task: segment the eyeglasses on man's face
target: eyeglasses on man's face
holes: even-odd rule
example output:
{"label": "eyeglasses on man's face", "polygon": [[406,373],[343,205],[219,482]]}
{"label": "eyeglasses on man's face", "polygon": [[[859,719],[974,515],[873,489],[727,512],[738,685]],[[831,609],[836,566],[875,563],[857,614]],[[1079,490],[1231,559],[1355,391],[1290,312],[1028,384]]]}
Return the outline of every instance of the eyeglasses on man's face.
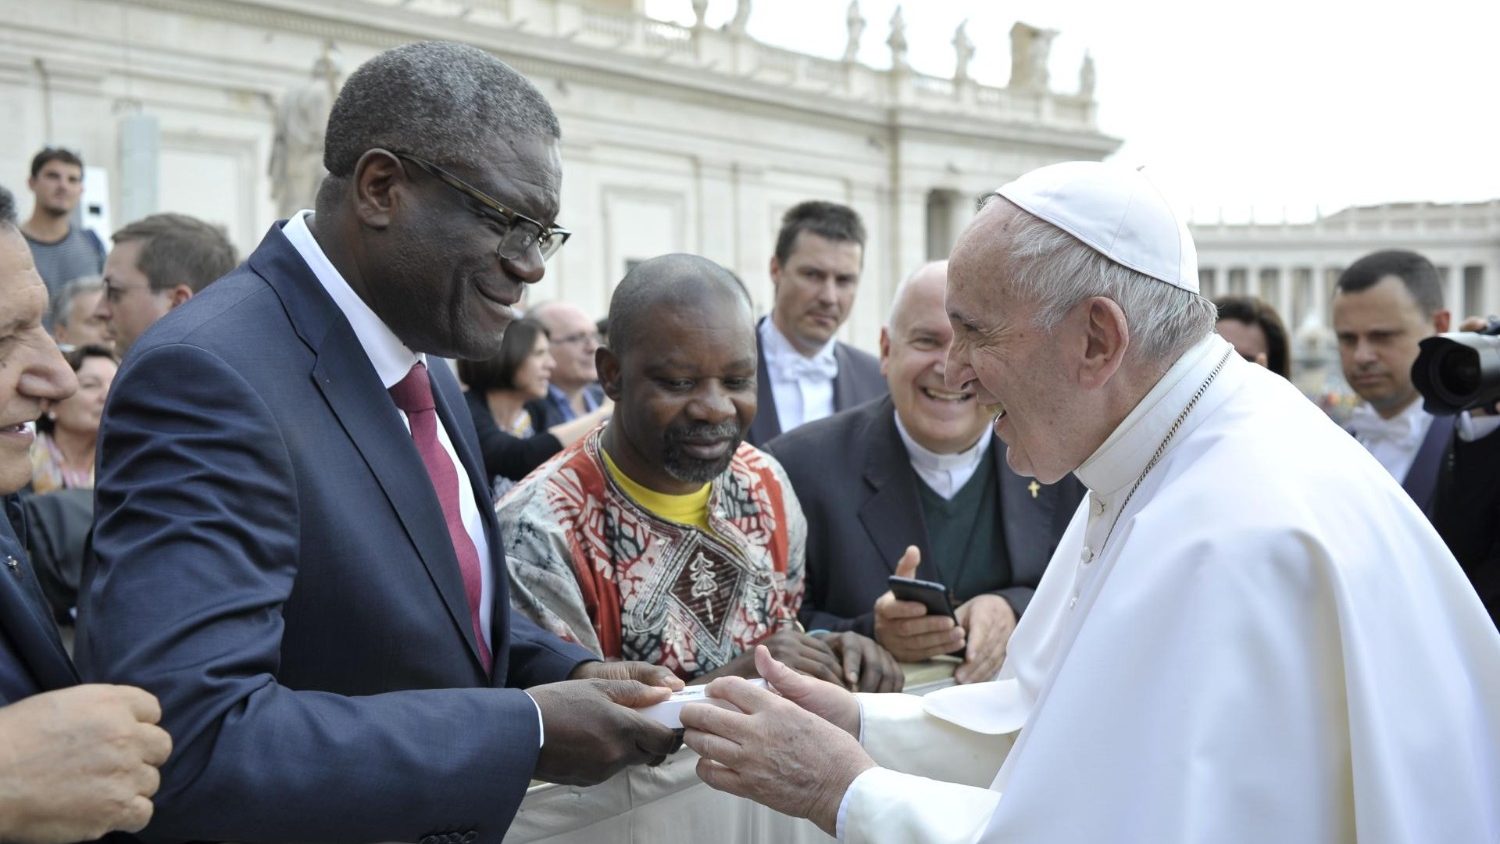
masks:
{"label": "eyeglasses on man's face", "polygon": [[478,204],[477,215],[500,226],[503,232],[497,251],[498,257],[505,260],[519,260],[534,245],[538,248],[543,260],[550,258],[570,238],[571,232],[564,228],[545,225],[513,210],[435,164],[417,156],[400,152],[393,152],[397,157],[415,164],[447,186],[461,193]]}

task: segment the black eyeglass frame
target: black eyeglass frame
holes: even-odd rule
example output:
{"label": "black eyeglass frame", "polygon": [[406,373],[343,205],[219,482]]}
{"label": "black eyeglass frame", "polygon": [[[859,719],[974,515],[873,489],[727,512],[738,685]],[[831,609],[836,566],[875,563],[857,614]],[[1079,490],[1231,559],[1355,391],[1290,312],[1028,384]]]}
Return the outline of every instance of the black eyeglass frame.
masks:
{"label": "black eyeglass frame", "polygon": [[[503,260],[516,260],[521,258],[535,243],[544,261],[554,255],[571,236],[571,230],[557,226],[549,226],[511,209],[443,168],[421,157],[400,151],[390,151],[397,157],[415,164],[451,188],[463,194],[500,217],[493,221],[505,228],[495,252]],[[506,244],[521,223],[529,224],[535,231],[521,248],[511,247],[516,254],[506,254]]]}

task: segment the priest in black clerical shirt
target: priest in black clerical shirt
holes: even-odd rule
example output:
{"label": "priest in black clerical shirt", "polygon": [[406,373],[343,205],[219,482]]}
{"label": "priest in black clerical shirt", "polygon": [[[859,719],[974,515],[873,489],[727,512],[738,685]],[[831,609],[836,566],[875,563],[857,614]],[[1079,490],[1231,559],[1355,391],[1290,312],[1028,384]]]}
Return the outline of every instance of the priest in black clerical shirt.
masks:
{"label": "priest in black clerical shirt", "polygon": [[[962,654],[964,661],[955,674],[959,683],[992,679],[1002,660],[1010,636],[1084,492],[1073,477],[1044,487],[1013,472],[1005,462],[1004,446],[990,430],[990,415],[969,392],[953,393],[944,387],[944,363],[953,334],[943,303],[946,261],[922,266],[901,286],[881,338],[881,368],[891,394],[807,425],[774,439],[766,448],[784,465],[808,520],[807,570],[801,620],[808,629],[851,630],[872,636],[900,659],[914,662],[947,653]],[[895,573],[945,584],[953,597],[958,621],[926,614],[921,605],[897,600],[888,592],[887,577]]]}

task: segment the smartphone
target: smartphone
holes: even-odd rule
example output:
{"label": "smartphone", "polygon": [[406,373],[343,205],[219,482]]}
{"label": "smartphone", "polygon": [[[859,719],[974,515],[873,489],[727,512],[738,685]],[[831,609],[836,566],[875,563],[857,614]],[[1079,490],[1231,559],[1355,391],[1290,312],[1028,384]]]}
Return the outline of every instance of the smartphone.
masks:
{"label": "smartphone", "polygon": [[928,614],[946,615],[957,620],[948,589],[941,583],[891,575],[888,579],[889,589],[897,599],[921,603],[927,608]]}

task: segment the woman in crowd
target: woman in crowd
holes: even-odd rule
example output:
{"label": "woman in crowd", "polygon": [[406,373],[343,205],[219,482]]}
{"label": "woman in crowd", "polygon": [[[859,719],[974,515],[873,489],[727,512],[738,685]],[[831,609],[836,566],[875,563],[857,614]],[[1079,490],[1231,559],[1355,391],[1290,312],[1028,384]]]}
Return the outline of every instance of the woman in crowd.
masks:
{"label": "woman in crowd", "polygon": [[1244,358],[1267,368],[1284,378],[1291,379],[1291,355],[1289,338],[1281,318],[1270,304],[1256,297],[1240,296],[1223,296],[1215,301],[1218,311],[1217,332],[1235,347],[1236,351]]}
{"label": "woman in crowd", "polygon": [[69,351],[63,356],[78,376],[78,391],[68,398],[53,404],[37,423],[37,434],[32,447],[32,488],[35,493],[46,493],[62,489],[91,489],[94,484],[94,461],[101,418],[108,392],[118,366],[118,360],[110,350],[100,345],[85,345]]}
{"label": "woman in crowd", "polygon": [[521,319],[508,326],[499,354],[488,360],[458,362],[458,375],[467,388],[466,397],[478,434],[488,475],[500,479],[496,484],[497,494],[608,418],[613,406],[607,401],[593,412],[543,431],[537,430],[536,418],[525,408],[528,402],[547,396],[553,362],[545,329],[534,319]]}

